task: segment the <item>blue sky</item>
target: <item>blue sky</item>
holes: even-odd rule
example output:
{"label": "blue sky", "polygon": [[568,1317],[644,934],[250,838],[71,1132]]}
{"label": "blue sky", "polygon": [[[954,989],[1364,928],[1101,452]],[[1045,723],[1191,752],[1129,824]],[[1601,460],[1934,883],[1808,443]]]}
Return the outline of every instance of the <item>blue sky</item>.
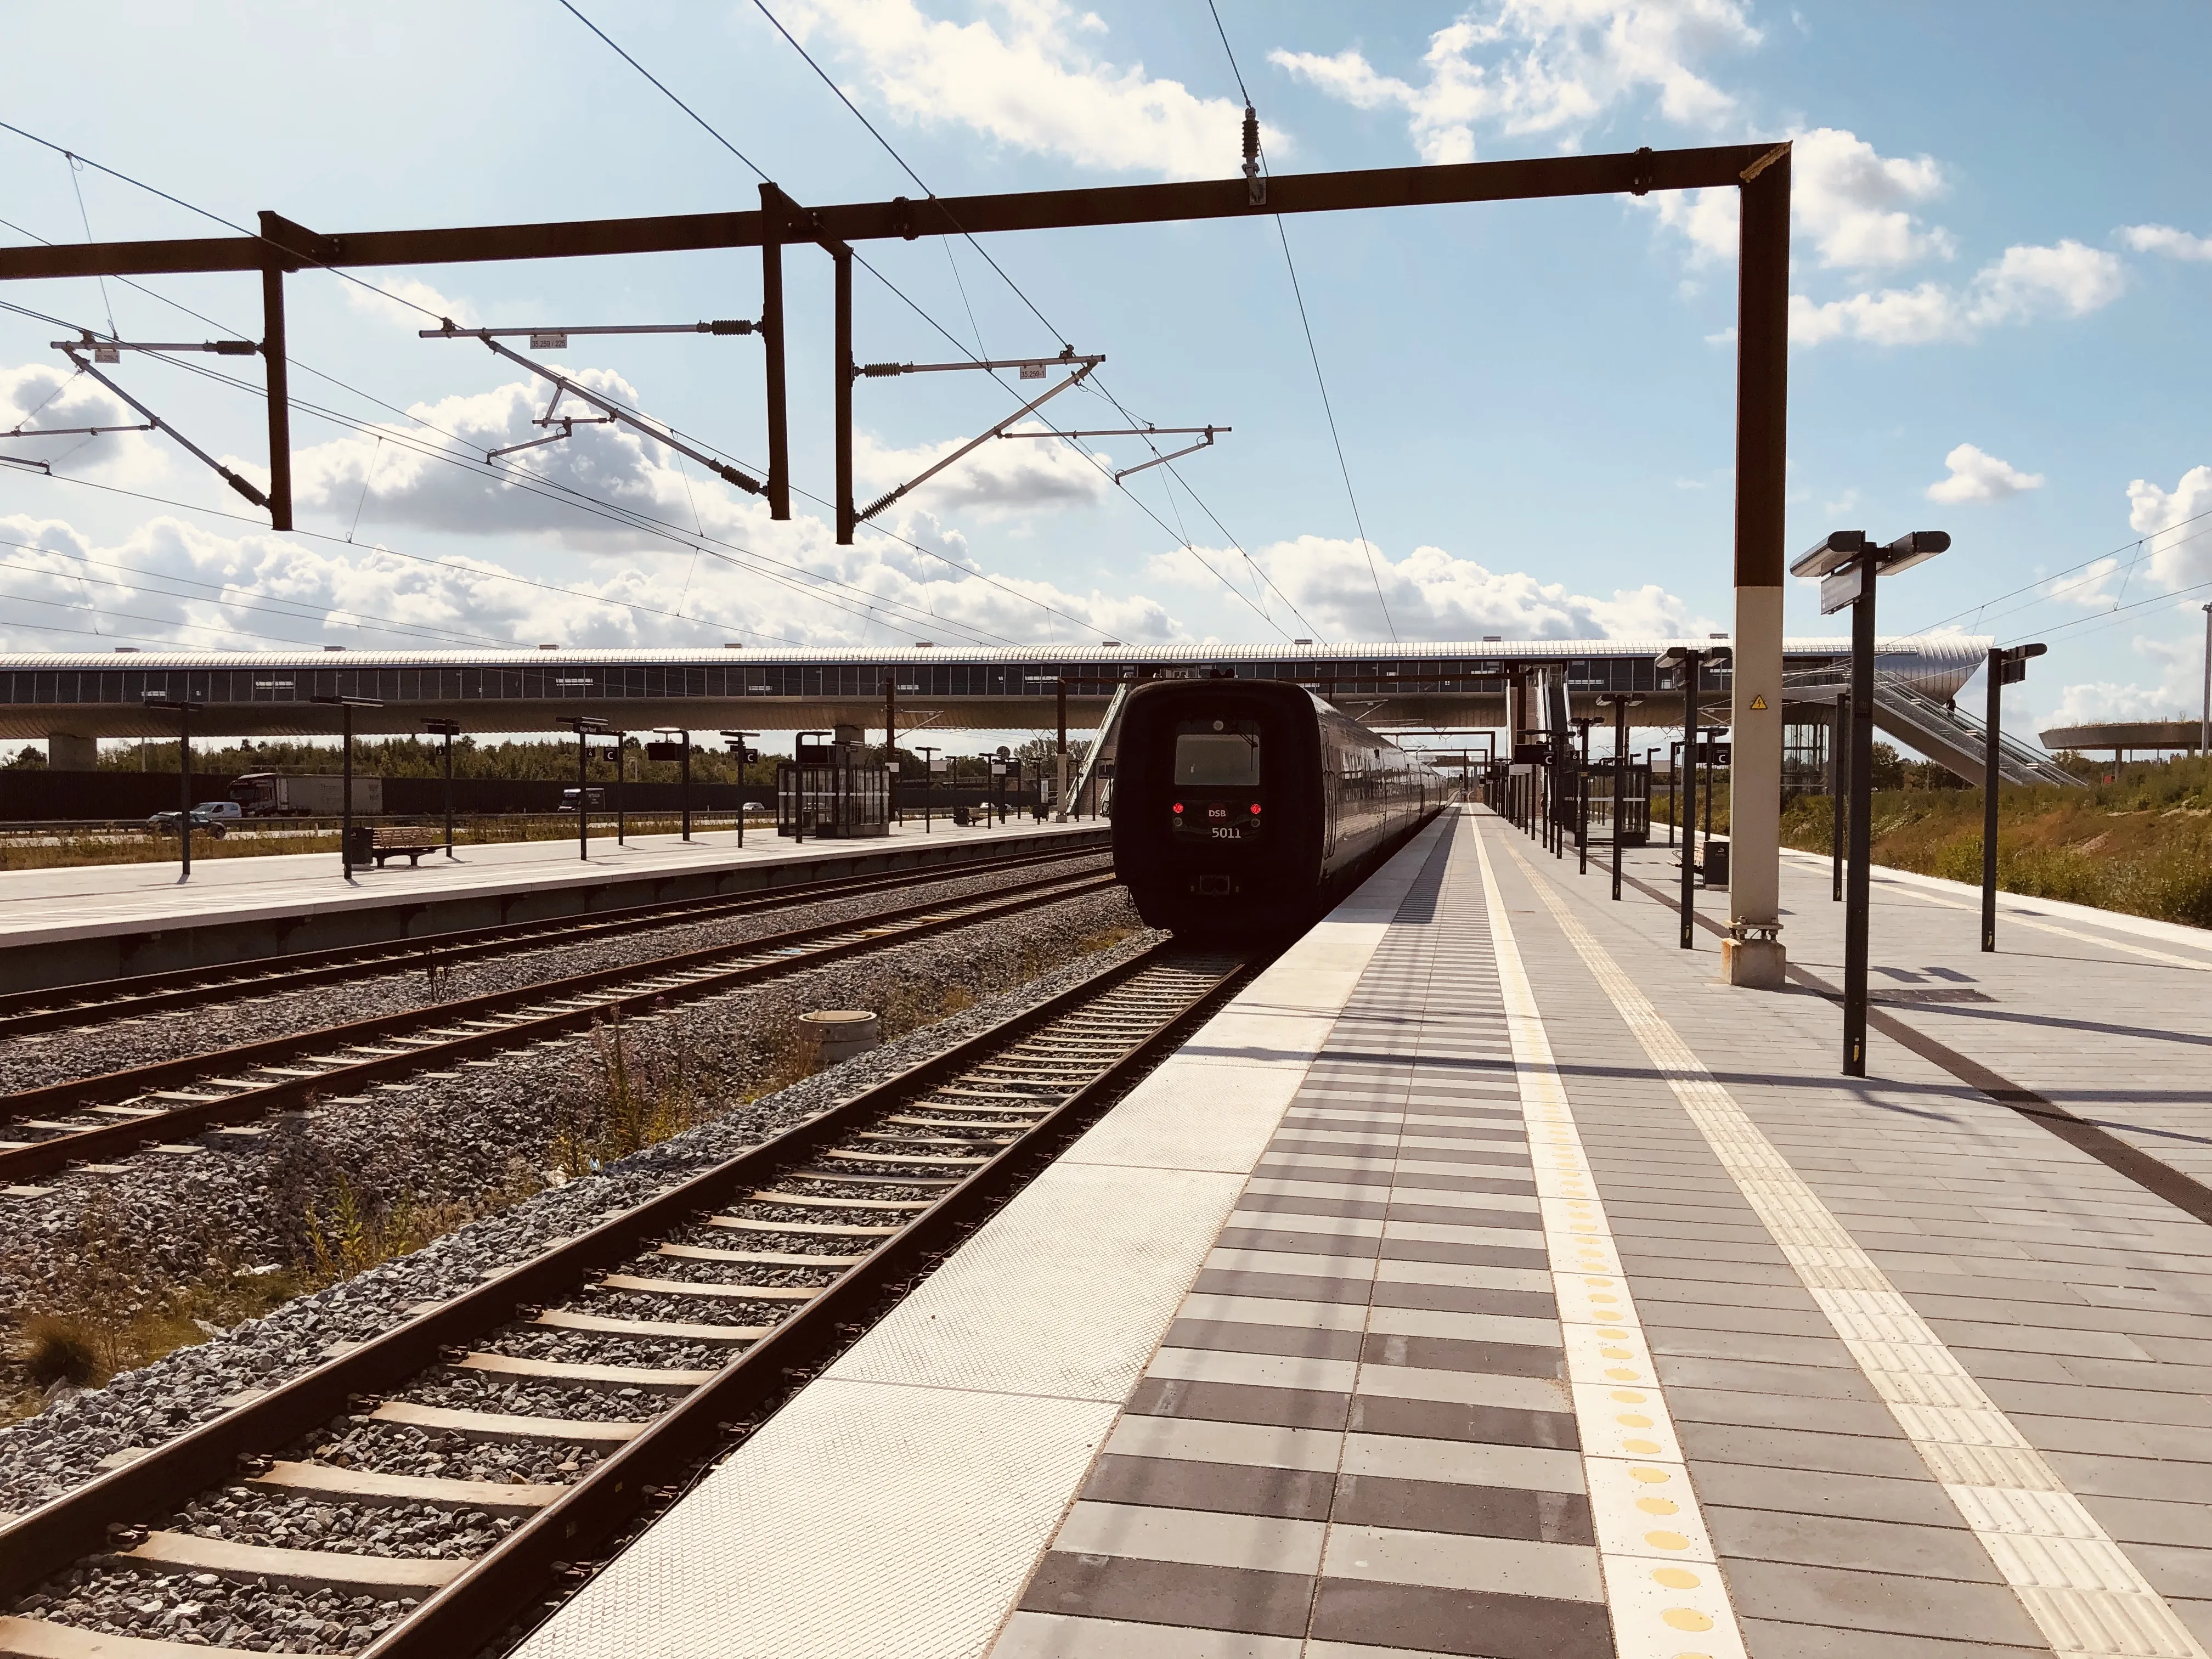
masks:
{"label": "blue sky", "polygon": [[[595,428],[515,460],[520,471],[665,521],[653,534],[439,459],[531,437],[545,389],[472,343],[417,340],[422,313],[328,273],[290,279],[292,349],[295,392],[348,418],[296,420],[301,537],[258,531],[243,503],[158,434],[0,445],[52,459],[58,481],[1,469],[0,604],[0,645],[19,650],[189,645],[771,642],[1550,636],[1727,627],[1732,434],[1732,201],[1620,198],[1293,218],[1285,227],[1344,447],[1340,471],[1274,221],[1022,235],[974,249],[927,241],[872,247],[857,292],[860,356],[938,362],[963,350],[1105,352],[1104,386],[1140,419],[1234,427],[1213,449],[1114,486],[1142,445],[1103,438],[1103,467],[1049,439],[996,441],[841,551],[811,503],[792,526],[654,446]],[[2014,708],[2036,719],[2195,714],[2211,552],[2212,448],[2204,397],[2212,216],[2201,174],[2212,118],[2189,72],[2212,44],[2203,7],[1538,1],[1354,9],[1224,2],[1221,18],[1280,172],[1794,137],[1797,142],[1790,547],[1838,527],[1949,529],[1955,550],[1889,590],[1883,631],[1948,623],[2052,645]],[[0,82],[8,122],[234,222],[269,206],[324,232],[750,207],[757,179],[556,3],[422,6],[96,6],[17,15]],[[1242,100],[1205,2],[1081,8],[928,0],[770,0],[775,13],[939,194],[1233,174]],[[877,199],[917,188],[754,6],[577,5],[802,202]],[[433,311],[483,324],[674,321],[757,313],[758,255],[727,253],[362,273]],[[696,337],[575,343],[549,357],[750,466],[764,462],[757,343]],[[218,228],[131,185],[0,131],[0,240],[203,235]],[[880,490],[1006,413],[1018,390],[972,374],[860,383],[862,489]],[[250,277],[8,284],[0,300],[143,340],[205,337],[170,301],[258,336]],[[51,325],[0,312],[0,426],[105,423],[118,411],[48,348]],[[796,482],[829,494],[827,261],[789,254]],[[265,460],[256,395],[137,359],[115,372],[168,422],[250,473]],[[1126,423],[1085,389],[1050,406],[1063,425]],[[1824,632],[1808,588],[1790,598],[1792,631]]]}

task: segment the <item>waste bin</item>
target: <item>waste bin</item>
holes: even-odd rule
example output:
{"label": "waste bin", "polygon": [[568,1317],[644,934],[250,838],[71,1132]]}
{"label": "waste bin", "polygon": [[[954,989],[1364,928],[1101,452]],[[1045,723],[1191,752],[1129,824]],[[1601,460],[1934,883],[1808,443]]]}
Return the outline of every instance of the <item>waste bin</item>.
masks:
{"label": "waste bin", "polygon": [[348,868],[368,867],[374,863],[374,830],[373,825],[359,824],[352,827],[344,838],[344,863]]}
{"label": "waste bin", "polygon": [[1702,868],[1704,886],[1711,889],[1727,889],[1729,884],[1729,842],[1723,838],[1706,842],[1704,849]]}

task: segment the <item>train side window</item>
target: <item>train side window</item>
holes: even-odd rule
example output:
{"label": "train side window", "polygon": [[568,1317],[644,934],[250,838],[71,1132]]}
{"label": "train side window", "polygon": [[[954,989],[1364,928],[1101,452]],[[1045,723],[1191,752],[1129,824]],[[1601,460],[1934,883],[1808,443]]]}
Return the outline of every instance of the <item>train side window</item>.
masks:
{"label": "train side window", "polygon": [[1174,763],[1174,783],[1179,787],[1251,787],[1260,785],[1261,750],[1259,733],[1238,722],[1188,722],[1176,733]]}

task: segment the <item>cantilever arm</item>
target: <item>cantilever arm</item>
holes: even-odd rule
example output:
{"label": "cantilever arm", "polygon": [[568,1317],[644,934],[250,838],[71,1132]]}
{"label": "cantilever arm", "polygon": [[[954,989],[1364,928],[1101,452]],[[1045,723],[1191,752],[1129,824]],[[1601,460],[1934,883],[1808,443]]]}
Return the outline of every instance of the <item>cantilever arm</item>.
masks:
{"label": "cantilever arm", "polygon": [[929,468],[878,499],[857,515],[861,521],[867,520],[933,477],[937,475],[1051,399],[1081,381],[1091,373],[1095,363],[1085,362],[1066,380],[1055,385]]}
{"label": "cantilever arm", "polygon": [[264,510],[270,507],[270,498],[253,484],[222,464],[161,419],[154,412],[77,354],[79,349],[72,344],[61,348],[76,368],[106,387],[131,408],[145,416],[151,428],[163,431],[218,475],[238,493]]}
{"label": "cantilever arm", "polygon": [[1128,477],[1212,446],[1215,441],[1215,428],[1208,427],[1200,441],[1186,447],[1158,455],[1146,462],[1114,472],[1115,483],[1120,483]]}
{"label": "cantilever arm", "polygon": [[632,427],[662,444],[708,468],[710,471],[751,494],[762,494],[765,485],[730,465],[686,444],[655,422],[637,416],[554,370],[522,356],[493,338],[489,331],[453,330],[450,335],[441,331],[435,337],[473,337],[481,340],[489,349],[512,361],[551,383],[562,392],[599,409],[615,421]]}

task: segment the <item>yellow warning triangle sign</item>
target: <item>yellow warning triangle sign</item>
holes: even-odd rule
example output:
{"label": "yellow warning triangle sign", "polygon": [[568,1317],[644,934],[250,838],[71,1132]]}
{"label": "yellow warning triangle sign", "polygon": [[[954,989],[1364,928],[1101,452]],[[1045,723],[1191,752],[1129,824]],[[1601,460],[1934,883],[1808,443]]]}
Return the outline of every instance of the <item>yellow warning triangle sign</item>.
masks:
{"label": "yellow warning triangle sign", "polygon": [[1754,712],[1761,712],[1766,710],[1768,705],[1762,695],[1755,695],[1749,708]]}

